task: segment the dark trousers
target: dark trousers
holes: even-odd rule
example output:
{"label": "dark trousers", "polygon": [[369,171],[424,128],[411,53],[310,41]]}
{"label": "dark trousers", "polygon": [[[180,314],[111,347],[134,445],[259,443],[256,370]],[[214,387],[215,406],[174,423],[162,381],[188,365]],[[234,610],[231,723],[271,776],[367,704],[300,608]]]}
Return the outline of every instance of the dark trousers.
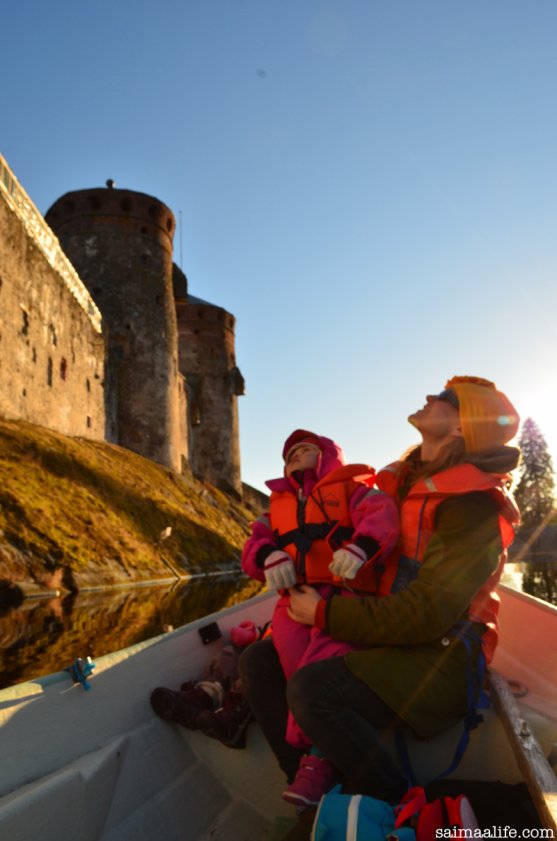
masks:
{"label": "dark trousers", "polygon": [[271,639],[249,645],[240,658],[240,669],[245,693],[256,719],[289,780],[295,775],[302,752],[290,746],[285,740],[287,715],[290,708],[296,720],[313,745],[336,767],[342,777],[345,791],[367,794],[396,802],[406,789],[405,780],[384,746],[385,733],[401,725],[400,719],[368,686],[350,672],[341,656],[313,663],[302,668],[287,683]]}

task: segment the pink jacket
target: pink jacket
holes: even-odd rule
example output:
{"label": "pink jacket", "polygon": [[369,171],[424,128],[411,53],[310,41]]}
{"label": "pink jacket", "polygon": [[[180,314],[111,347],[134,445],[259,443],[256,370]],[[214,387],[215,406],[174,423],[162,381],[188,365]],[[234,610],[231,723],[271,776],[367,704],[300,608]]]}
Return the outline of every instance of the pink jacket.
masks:
{"label": "pink jacket", "polygon": [[[348,542],[358,544],[358,538],[371,538],[379,544],[381,557],[395,549],[399,532],[399,521],[397,507],[392,497],[377,490],[363,485],[352,494],[349,506],[354,533]],[[245,544],[242,555],[242,569],[251,577],[260,581],[265,580],[260,558],[276,548],[275,536],[270,526],[270,514],[264,513],[252,524],[252,534]],[[345,465],[343,450],[331,439],[321,436],[316,436],[320,442],[322,453],[315,470],[304,470],[303,475],[303,496],[308,496],[315,484],[327,474]],[[265,482],[270,491],[289,491],[296,496],[300,486],[294,478],[283,477]],[[380,555],[374,554],[374,560]]]}

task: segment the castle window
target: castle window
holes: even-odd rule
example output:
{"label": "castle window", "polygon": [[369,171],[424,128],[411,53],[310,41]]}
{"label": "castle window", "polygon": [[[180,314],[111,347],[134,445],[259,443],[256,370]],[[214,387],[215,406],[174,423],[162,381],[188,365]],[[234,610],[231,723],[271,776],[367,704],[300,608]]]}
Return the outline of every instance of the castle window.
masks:
{"label": "castle window", "polygon": [[91,428],[91,417],[89,416],[87,416],[86,421],[87,428]]}
{"label": "castle window", "polygon": [[25,387],[22,392],[22,396],[25,397],[27,393]]}
{"label": "castle window", "polygon": [[48,357],[47,368],[47,383],[51,388],[52,384],[53,366],[52,358]]}
{"label": "castle window", "polygon": [[57,345],[57,336],[55,328],[52,322],[49,326],[50,336],[53,347]]}
{"label": "castle window", "polygon": [[98,196],[94,195],[93,195],[89,197],[89,204],[92,210],[98,210],[100,209],[102,205],[101,201]]}
{"label": "castle window", "polygon": [[67,372],[67,362],[64,356],[61,360],[60,365],[60,375],[61,379],[65,381],[66,380]]}
{"label": "castle window", "polygon": [[91,390],[90,380],[87,377],[86,382],[86,388],[89,393]]}
{"label": "castle window", "polygon": [[121,203],[121,208],[126,212],[127,212],[131,211],[133,206],[132,201],[128,198],[124,198]]}
{"label": "castle window", "polygon": [[33,363],[36,363],[37,359],[37,353],[35,347],[33,347],[32,350],[32,359]]}

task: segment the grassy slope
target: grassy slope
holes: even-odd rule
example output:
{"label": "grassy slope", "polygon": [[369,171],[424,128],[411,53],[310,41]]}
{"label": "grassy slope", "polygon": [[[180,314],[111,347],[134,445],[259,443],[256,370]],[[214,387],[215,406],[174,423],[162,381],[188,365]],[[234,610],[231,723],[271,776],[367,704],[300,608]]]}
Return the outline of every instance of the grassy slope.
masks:
{"label": "grassy slope", "polygon": [[[71,589],[172,576],[169,565],[183,573],[211,571],[237,562],[253,513],[224,494],[187,476],[178,476],[165,468],[118,446],[65,436],[21,421],[0,421],[0,579],[17,582],[26,593],[38,588]],[[173,531],[169,539],[159,542],[160,535],[169,525]]]}

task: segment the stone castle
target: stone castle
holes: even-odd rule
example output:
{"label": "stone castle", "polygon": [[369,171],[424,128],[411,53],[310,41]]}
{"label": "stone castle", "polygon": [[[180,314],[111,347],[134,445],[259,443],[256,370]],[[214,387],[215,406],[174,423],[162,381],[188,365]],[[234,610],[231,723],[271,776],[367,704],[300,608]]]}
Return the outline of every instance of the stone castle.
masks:
{"label": "stone castle", "polygon": [[189,294],[186,276],[173,261],[173,240],[176,224],[171,210],[153,196],[117,188],[109,181],[106,188],[81,190],[61,196],[43,218],[0,156],[0,414],[7,419],[23,419],[71,435],[79,435],[121,445],[181,473],[188,466],[196,477],[229,492],[242,495],[237,397],[244,393],[244,382],[235,360],[235,318],[222,308]]}

